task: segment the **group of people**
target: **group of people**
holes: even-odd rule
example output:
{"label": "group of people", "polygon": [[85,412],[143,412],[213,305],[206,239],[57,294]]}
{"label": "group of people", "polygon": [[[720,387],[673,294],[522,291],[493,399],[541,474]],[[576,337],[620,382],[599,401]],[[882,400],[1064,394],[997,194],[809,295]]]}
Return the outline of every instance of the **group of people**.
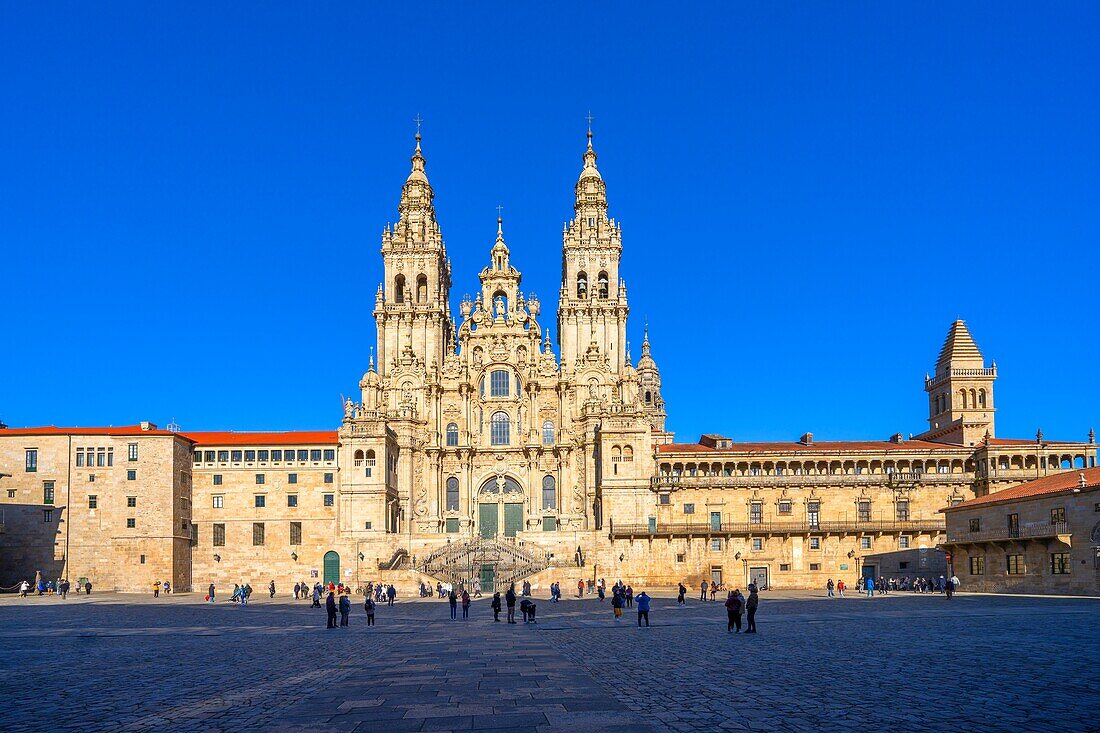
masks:
{"label": "group of people", "polygon": [[756,585],[751,583],[748,586],[749,594],[747,598],[737,589],[729,591],[724,605],[727,611],[727,633],[742,633],[742,613],[747,614],[747,626],[745,633],[757,633],[755,618],[759,603],[759,593]]}
{"label": "group of people", "polygon": [[709,583],[705,580],[703,580],[700,585],[700,601],[707,601],[708,591],[710,595],[710,601],[715,601],[717,594],[722,588],[722,583],[714,582]]}
{"label": "group of people", "polygon": [[[868,598],[878,595],[887,595],[892,591],[907,591],[919,593],[928,593],[937,592],[951,599],[961,583],[957,575],[952,575],[949,579],[942,575],[936,580],[920,577],[910,578],[906,576],[901,578],[889,578],[879,577],[877,581],[871,576],[860,578],[858,587],[860,592],[865,592]],[[828,596],[833,596],[831,578],[827,585]],[[839,596],[843,597],[842,589]]]}
{"label": "group of people", "polygon": [[[30,581],[24,580],[19,583],[19,596],[25,598],[34,590],[38,596],[56,595],[61,598],[66,598],[72,587],[68,579],[45,580],[39,577],[36,583],[32,585]],[[77,585],[76,592],[85,591],[86,595],[90,595],[92,586],[91,582],[86,580],[83,586]]]}
{"label": "group of people", "polygon": [[166,595],[172,592],[170,581],[166,580],[162,583],[160,580],[155,580],[152,585],[153,593],[153,597],[155,598],[159,597],[162,590]]}

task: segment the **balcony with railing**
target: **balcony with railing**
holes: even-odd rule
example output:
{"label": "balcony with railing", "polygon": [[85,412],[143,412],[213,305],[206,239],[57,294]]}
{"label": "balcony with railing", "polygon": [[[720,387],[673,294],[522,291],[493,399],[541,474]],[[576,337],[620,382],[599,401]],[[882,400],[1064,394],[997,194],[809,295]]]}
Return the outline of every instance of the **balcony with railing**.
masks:
{"label": "balcony with railing", "polygon": [[778,475],[772,474],[742,475],[702,474],[665,474],[650,478],[652,490],[672,490],[686,488],[788,487],[809,486],[892,485],[906,483],[969,485],[975,481],[972,473],[911,472],[875,473],[865,472],[858,474],[800,474],[786,473]]}
{"label": "balcony with railing", "polygon": [[1047,541],[1056,539],[1068,545],[1072,536],[1068,531],[1066,521],[1048,523],[1038,523],[1021,527],[1004,527],[976,532],[950,533],[944,546],[975,544],[981,544],[1018,543],[1032,540]]}
{"label": "balcony with railing", "polygon": [[822,520],[817,522],[801,521],[779,521],[738,523],[723,521],[719,522],[713,521],[636,524],[621,524],[612,522],[608,525],[610,539],[693,537],[737,537],[855,535],[945,533],[945,525],[942,517],[903,520]]}

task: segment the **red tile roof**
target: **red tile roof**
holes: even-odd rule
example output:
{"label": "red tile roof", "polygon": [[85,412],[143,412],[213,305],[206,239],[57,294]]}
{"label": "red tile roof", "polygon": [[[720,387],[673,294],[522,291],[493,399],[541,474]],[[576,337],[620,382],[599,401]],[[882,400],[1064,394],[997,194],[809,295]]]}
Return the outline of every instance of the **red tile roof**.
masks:
{"label": "red tile roof", "polygon": [[[951,511],[1026,499],[1047,495],[1069,492],[1076,488],[1100,489],[1100,467],[1095,468],[1070,470],[1021,484],[1014,487],[965,501],[941,511]],[[1082,473],[1085,478],[1085,487],[1080,486]]]}
{"label": "red tile roof", "polygon": [[6,428],[0,429],[0,437],[21,435],[28,436],[39,436],[62,435],[85,436],[103,435],[112,436],[170,436],[175,435],[190,440],[187,436],[180,433],[159,429],[143,430],[139,424],[132,426],[102,427],[67,427],[49,426],[18,428]]}
{"label": "red tile roof", "polygon": [[209,446],[242,445],[270,445],[274,446],[285,445],[334,445],[338,443],[338,436],[336,431],[294,431],[292,432],[189,432],[185,434],[198,445]]}
{"label": "red tile roof", "polygon": [[904,452],[953,449],[965,447],[960,445],[919,440],[904,440],[899,443],[886,440],[880,441],[825,441],[806,444],[794,442],[731,443],[729,448],[714,448],[701,444],[667,444],[658,446],[658,453],[700,453],[720,455],[725,454],[752,453],[781,453],[804,452],[827,453],[849,451],[877,451]]}

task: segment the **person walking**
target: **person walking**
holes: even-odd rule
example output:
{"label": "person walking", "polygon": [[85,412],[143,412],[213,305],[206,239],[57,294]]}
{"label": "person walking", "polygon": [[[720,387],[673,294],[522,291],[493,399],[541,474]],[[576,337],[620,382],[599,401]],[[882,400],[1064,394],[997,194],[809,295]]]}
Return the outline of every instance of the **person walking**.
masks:
{"label": "person walking", "polygon": [[597,587],[597,591],[598,597],[600,602],[603,602],[605,598],[605,587],[603,583],[602,578]]}
{"label": "person walking", "polygon": [[625,590],[625,594],[626,607],[629,608],[633,607],[634,597],[634,592],[632,586],[627,586]]}
{"label": "person walking", "polygon": [[463,590],[461,599],[462,605],[462,612],[463,620],[468,620],[469,616],[469,611],[471,603],[471,598],[469,593],[467,590]]}
{"label": "person walking", "polygon": [[834,598],[834,584],[833,579],[829,578],[826,585],[827,593],[827,597]]}
{"label": "person walking", "polygon": [[957,575],[952,575],[948,580],[949,587],[951,588],[952,594],[956,594],[961,583],[961,582]]}
{"label": "person walking", "polygon": [[617,589],[614,589],[611,603],[615,620],[617,621],[622,617],[623,613],[622,608],[624,604],[623,598]]}
{"label": "person walking", "polygon": [[270,598],[274,598],[276,594],[276,590],[275,581],[271,580],[268,590],[269,590]]}
{"label": "person walking", "polygon": [[499,614],[501,610],[501,598],[499,592],[494,592],[491,602],[491,607],[494,617],[494,622],[499,622]]}
{"label": "person walking", "polygon": [[315,584],[312,595],[313,602],[312,603],[311,608],[313,607],[320,608],[321,588],[319,584]]}
{"label": "person walking", "polygon": [[875,586],[875,582],[872,577],[868,577],[865,579],[865,583],[866,593],[868,598],[872,598],[874,594]]}
{"label": "person walking", "polygon": [[301,587],[299,583],[295,583],[293,587],[294,599],[298,601],[300,595]]}
{"label": "person walking", "polygon": [[448,600],[450,608],[450,616],[451,620],[457,620],[457,596],[453,588],[448,594]]}
{"label": "person walking", "polygon": [[92,584],[89,579],[85,583],[84,587],[86,595],[90,595],[92,588]]}
{"label": "person walking", "polygon": [[482,591],[481,582],[479,578],[474,578],[474,597],[478,598],[482,597]]}
{"label": "person walking", "polygon": [[745,605],[747,612],[747,626],[746,633],[757,633],[755,618],[759,603],[759,597],[757,588],[755,584],[750,584],[749,589],[750,593]]}
{"label": "person walking", "polygon": [[327,628],[331,629],[336,628],[336,624],[337,606],[334,591],[329,591],[326,601],[327,618],[328,620]]}
{"label": "person walking", "polygon": [[741,619],[742,605],[735,588],[735,591],[730,591],[724,604],[727,611],[727,633],[741,633]]}
{"label": "person walking", "polygon": [[351,609],[351,602],[348,593],[341,595],[339,601],[340,627],[349,627],[349,617]]}
{"label": "person walking", "polygon": [[507,610],[507,623],[512,624],[516,624],[515,617],[516,596],[514,582],[509,588],[505,595],[506,606]]}
{"label": "person walking", "polygon": [[677,602],[678,606],[684,606],[686,603],[685,597],[687,588],[685,587],[682,582],[678,584],[678,591]]}
{"label": "person walking", "polygon": [[706,601],[708,585],[706,580],[703,580],[700,585],[701,594],[699,599],[702,601]]}
{"label": "person walking", "polygon": [[30,587],[29,581],[23,580],[20,585],[20,598],[26,598]]}
{"label": "person walking", "polygon": [[[643,590],[636,598],[637,603],[638,625],[640,627],[644,618],[646,628],[649,627],[650,596]],[[628,591],[632,590],[628,587]]]}
{"label": "person walking", "polygon": [[836,587],[838,597],[843,598],[844,596],[844,592],[846,587],[844,582],[841,578],[837,580]]}
{"label": "person walking", "polygon": [[388,601],[388,605],[392,607],[396,596],[396,588],[392,584],[388,586],[386,593]]}
{"label": "person walking", "polygon": [[578,591],[578,598],[583,598],[584,592],[584,584],[583,580],[579,580],[577,585]]}
{"label": "person walking", "polygon": [[365,596],[364,608],[367,618],[367,626],[374,626],[375,614],[375,603],[370,594]]}
{"label": "person walking", "polygon": [[154,598],[158,598],[160,593],[161,584],[159,580],[153,582],[153,594]]}

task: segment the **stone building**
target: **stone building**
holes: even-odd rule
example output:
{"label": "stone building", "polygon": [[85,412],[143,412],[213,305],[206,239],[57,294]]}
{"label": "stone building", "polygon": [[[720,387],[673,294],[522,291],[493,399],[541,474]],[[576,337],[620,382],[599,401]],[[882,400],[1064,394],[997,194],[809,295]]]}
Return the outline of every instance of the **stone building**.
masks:
{"label": "stone building", "polygon": [[[703,435],[697,443],[677,443],[667,430],[662,381],[647,331],[635,364],[627,342],[628,304],[622,226],[609,215],[607,192],[589,132],[571,218],[563,226],[555,347],[539,296],[521,290],[521,275],[499,218],[486,237],[487,256],[473,297],[464,296],[452,312],[452,273],[418,135],[394,224],[381,233],[382,279],[373,305],[378,347],[335,431],[274,433],[172,433],[146,425],[133,428],[0,430],[0,497],[9,519],[0,540],[0,586],[30,572],[91,577],[96,586],[140,590],[157,578],[173,578],[179,587],[269,582],[285,589],[296,581],[470,579],[497,586],[525,577],[539,583],[597,577],[663,584],[709,580],[740,586],[752,579],[767,587],[818,587],[830,578],[942,573],[943,508],[1050,474],[1095,464],[1095,444],[999,439],[994,430],[996,364],[987,364],[963,321],[952,323],[933,375],[925,375],[929,428],[913,438],[816,442],[810,432],[793,442],[740,443],[719,435]],[[68,492],[72,474],[96,434],[120,453],[136,439],[142,464],[133,483],[97,469],[97,481],[112,481],[93,508],[84,493]],[[54,504],[38,503],[44,475],[21,470],[25,450],[48,457]],[[127,509],[163,511],[155,519]]]}
{"label": "stone building", "polygon": [[944,509],[947,525],[947,540],[942,546],[950,553],[954,572],[960,579],[962,589],[976,591],[1100,595],[1100,467],[1079,471],[1068,471],[1027,482],[1005,490],[981,496]]}

